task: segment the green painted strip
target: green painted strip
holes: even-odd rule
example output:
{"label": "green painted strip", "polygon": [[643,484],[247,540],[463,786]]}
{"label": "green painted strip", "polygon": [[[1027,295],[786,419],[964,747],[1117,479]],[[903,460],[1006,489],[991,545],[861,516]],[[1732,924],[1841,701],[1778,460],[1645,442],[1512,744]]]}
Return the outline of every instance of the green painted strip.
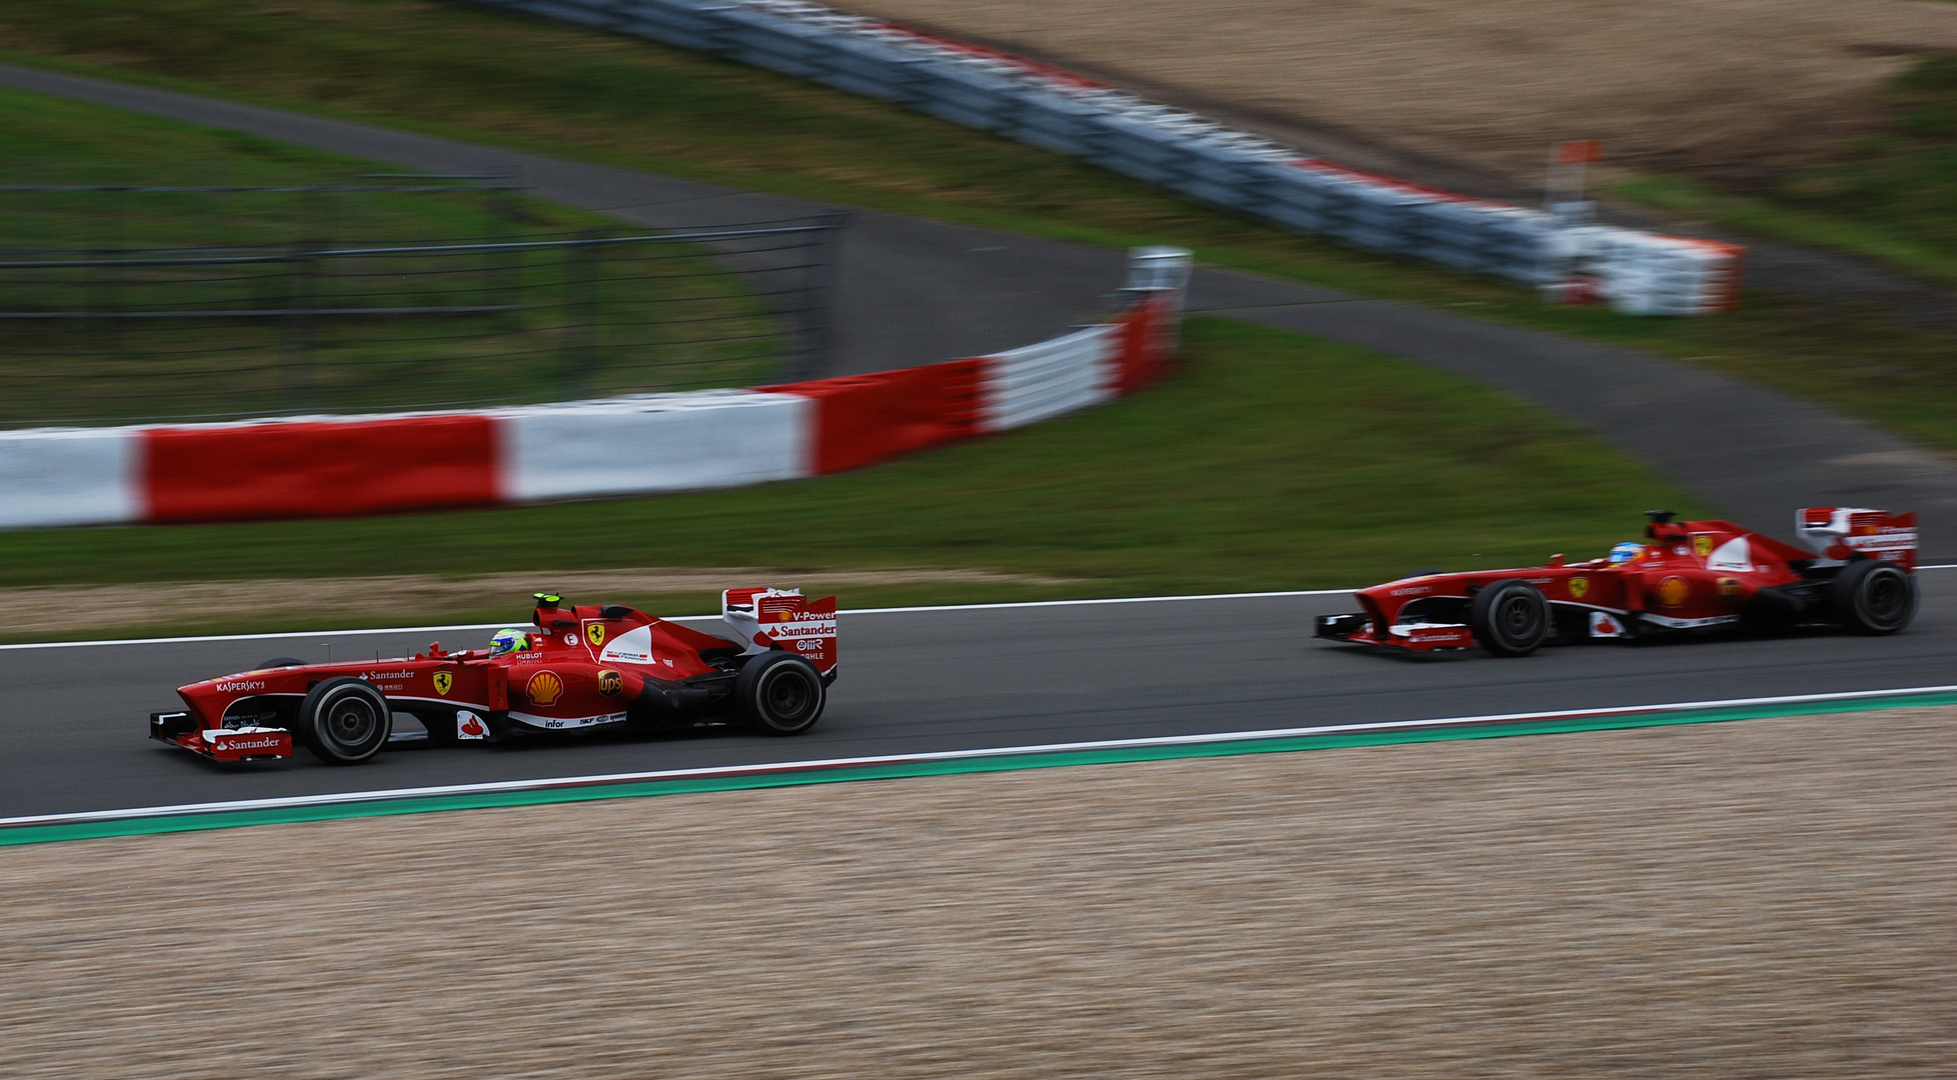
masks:
{"label": "green painted strip", "polygon": [[567,788],[409,797],[399,799],[28,826],[0,830],[1,846],[449,811],[530,806],[641,797],[1078,766],[1277,753],[1688,725],[1799,715],[1830,714],[1957,704],[1957,693],[1907,697],[1861,698],[1793,705],[1767,705],[1726,709],[1551,719],[1474,727],[1359,732],[1195,744],[1091,749],[840,767],[830,769],[688,778]]}

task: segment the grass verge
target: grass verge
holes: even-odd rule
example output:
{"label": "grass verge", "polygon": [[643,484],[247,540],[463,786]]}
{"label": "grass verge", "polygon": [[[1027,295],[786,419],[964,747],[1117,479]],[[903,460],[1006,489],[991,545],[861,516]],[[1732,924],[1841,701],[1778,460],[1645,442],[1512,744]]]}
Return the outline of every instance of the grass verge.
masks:
{"label": "grass verge", "polygon": [[[1186,325],[1184,362],[1174,378],[1119,403],[997,437],[963,443],[862,471],[756,488],[661,497],[349,520],[53,530],[0,534],[0,584],[11,586],[423,574],[450,578],[520,571],[574,571],[624,566],[777,568],[787,580],[820,585],[824,571],[917,567],[978,569],[1065,582],[947,581],[851,586],[845,606],[1356,586],[1424,567],[1535,564],[1556,551],[1598,552],[1637,530],[1636,510],[1662,504],[1692,513],[1698,504],[1622,455],[1533,407],[1453,376],[1363,350],[1226,320],[1196,317]],[[199,632],[506,619],[521,603],[407,612],[385,595],[364,612],[343,610],[329,621],[300,610],[215,611],[152,629]],[[631,598],[685,611],[711,610],[716,594],[699,591]],[[9,622],[13,637],[39,639],[25,610]],[[106,613],[100,626],[68,637],[105,637],[116,617]]]}
{"label": "grass verge", "polygon": [[930,216],[1097,244],[1174,243],[1191,247],[1208,263],[1446,308],[1465,314],[1637,348],[1765,383],[1871,420],[1930,446],[1957,450],[1957,353],[1949,336],[1902,325],[1887,308],[1750,293],[1743,311],[1718,318],[1660,319],[1543,305],[1530,292],[1487,279],[1352,250],[1242,221],[1068,159],[776,74],[631,39],[428,0],[76,0],[60,5],[0,0],[0,57],[527,150],[848,204]]}

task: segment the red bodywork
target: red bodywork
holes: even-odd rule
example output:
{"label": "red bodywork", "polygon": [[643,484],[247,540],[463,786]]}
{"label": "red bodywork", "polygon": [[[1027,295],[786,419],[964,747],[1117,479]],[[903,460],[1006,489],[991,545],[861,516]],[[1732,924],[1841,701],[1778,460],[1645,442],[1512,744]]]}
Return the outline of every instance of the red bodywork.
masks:
{"label": "red bodywork", "polygon": [[1835,572],[1855,559],[1885,560],[1914,574],[1917,544],[1915,515],[1846,508],[1816,508],[1797,513],[1796,529],[1813,550],[1804,550],[1722,520],[1675,522],[1658,513],[1636,558],[1614,563],[1607,558],[1567,565],[1559,554],[1544,566],[1414,576],[1357,591],[1362,613],[1319,617],[1316,636],[1413,652],[1469,648],[1478,639],[1469,612],[1477,592],[1499,582],[1520,580],[1534,587],[1548,603],[1555,619],[1549,640],[1630,637],[1652,632],[1706,630],[1757,616],[1767,622],[1825,621],[1826,588]]}
{"label": "red bodywork", "polygon": [[187,711],[151,714],[151,737],[218,761],[250,761],[291,757],[294,751],[292,723],[311,688],[336,677],[357,677],[382,692],[391,711],[415,714],[435,742],[495,739],[510,729],[573,730],[624,722],[642,710],[698,711],[733,682],[737,656],[781,648],[810,660],[828,683],[836,674],[835,597],[806,602],[799,593],[741,588],[724,593],[723,617],[748,643],[700,632],[623,606],[558,606],[553,598],[535,609],[526,650],[491,655],[488,649],[447,652],[437,643],[410,657],[287,666],[248,671],[193,683],[177,689]]}

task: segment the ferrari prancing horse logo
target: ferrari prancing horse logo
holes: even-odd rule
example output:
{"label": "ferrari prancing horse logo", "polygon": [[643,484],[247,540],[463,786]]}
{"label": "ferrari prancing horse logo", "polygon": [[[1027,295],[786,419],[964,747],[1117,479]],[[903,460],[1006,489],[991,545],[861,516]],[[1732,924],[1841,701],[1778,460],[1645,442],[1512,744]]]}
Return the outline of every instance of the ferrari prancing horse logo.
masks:
{"label": "ferrari prancing horse logo", "polygon": [[601,624],[593,623],[587,625],[586,632],[587,639],[592,646],[601,646],[606,636],[605,627]]}
{"label": "ferrari prancing horse logo", "polygon": [[1589,583],[1586,577],[1578,576],[1568,579],[1568,590],[1572,598],[1581,599],[1586,595]]}
{"label": "ferrari prancing horse logo", "polygon": [[440,695],[446,696],[451,690],[453,683],[453,674],[446,671],[438,671],[433,674],[432,678],[433,686]]}
{"label": "ferrari prancing horse logo", "polygon": [[1698,557],[1704,558],[1709,556],[1713,548],[1713,537],[1705,535],[1693,536],[1693,550]]}

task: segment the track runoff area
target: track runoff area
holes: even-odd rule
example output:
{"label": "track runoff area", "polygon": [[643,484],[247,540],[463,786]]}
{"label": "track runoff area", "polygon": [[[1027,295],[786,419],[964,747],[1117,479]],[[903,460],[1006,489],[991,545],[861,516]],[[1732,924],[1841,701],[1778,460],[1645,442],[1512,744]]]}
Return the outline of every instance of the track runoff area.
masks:
{"label": "track runoff area", "polygon": [[1517,661],[1470,652],[1415,659],[1310,641],[1311,616],[1349,606],[1349,589],[853,610],[842,612],[843,673],[823,720],[808,737],[769,740],[730,730],[679,738],[527,740],[519,747],[389,751],[372,765],[335,770],[301,757],[278,768],[217,767],[143,738],[146,709],[170,705],[175,685],[255,661],[237,658],[304,645],[354,655],[420,647],[429,634],[487,632],[501,624],[0,645],[0,685],[30,699],[0,719],[17,752],[0,769],[0,845],[290,822],[861,780],[1694,724],[1779,716],[1957,704],[1948,664],[1957,647],[1957,564],[1925,567],[1923,606],[1912,629],[1889,639],[1820,634],[1554,649]]}

